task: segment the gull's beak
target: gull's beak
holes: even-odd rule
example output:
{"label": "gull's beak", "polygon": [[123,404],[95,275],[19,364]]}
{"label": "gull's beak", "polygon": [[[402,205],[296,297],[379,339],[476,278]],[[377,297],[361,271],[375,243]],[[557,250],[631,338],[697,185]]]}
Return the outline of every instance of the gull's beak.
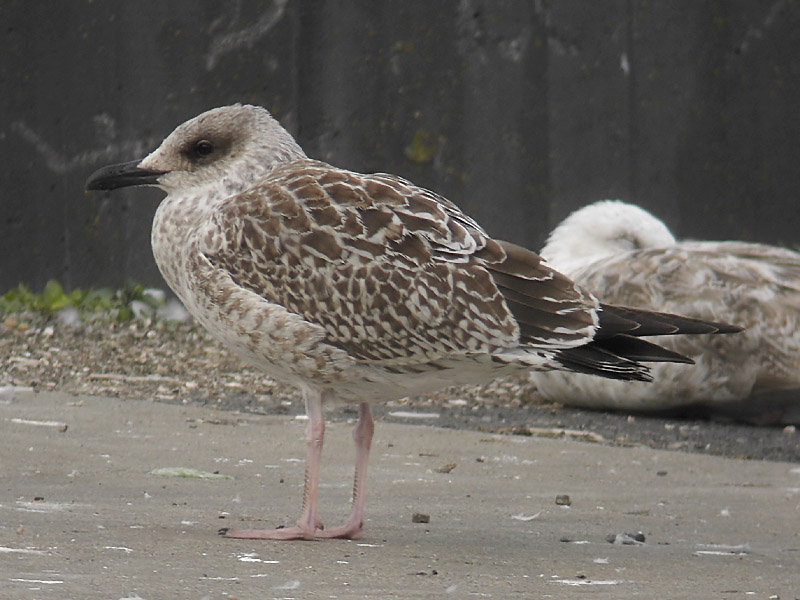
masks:
{"label": "gull's beak", "polygon": [[141,161],[137,160],[130,162],[106,166],[95,171],[87,180],[85,186],[86,190],[113,190],[119,188],[133,186],[157,185],[159,177],[167,172],[165,171],[143,169],[138,166]]}

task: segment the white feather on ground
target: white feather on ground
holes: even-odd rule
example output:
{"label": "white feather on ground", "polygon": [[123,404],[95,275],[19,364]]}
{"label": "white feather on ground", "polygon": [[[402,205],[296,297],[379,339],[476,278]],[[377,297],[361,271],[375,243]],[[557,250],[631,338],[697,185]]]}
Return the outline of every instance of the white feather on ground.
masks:
{"label": "white feather on ground", "polygon": [[774,246],[734,241],[677,241],[662,222],[642,208],[617,201],[600,201],[576,211],[554,229],[541,253],[549,265],[591,290],[605,302],[662,310],[699,318],[734,322],[748,329],[737,336],[706,336],[654,338],[657,343],[695,359],[696,366],[663,363],[652,366],[653,383],[625,383],[571,374],[537,373],[531,375],[543,397],[563,404],[601,409],[653,411],[693,408],[758,423],[797,423],[800,419],[800,253]]}

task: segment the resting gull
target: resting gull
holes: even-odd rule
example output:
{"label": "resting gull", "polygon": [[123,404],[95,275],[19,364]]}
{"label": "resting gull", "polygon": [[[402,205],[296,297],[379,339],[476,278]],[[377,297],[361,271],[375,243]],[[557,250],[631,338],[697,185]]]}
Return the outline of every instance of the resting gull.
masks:
{"label": "resting gull", "polygon": [[594,203],[573,213],[554,229],[541,253],[548,264],[594,292],[605,301],[676,312],[698,318],[729,320],[747,328],[743,334],[735,336],[658,339],[659,344],[693,358],[697,365],[658,364],[653,369],[654,384],[625,384],[581,376],[563,376],[558,373],[533,373],[533,379],[544,397],[567,404],[593,408],[648,411],[686,409],[762,423],[797,423],[800,418],[800,254],[784,248],[736,241],[676,241],[664,223],[638,206],[609,200]]}
{"label": "resting gull", "polygon": [[[363,175],[309,159],[291,136],[264,108],[235,104],[209,111],[179,126],[155,151],[140,161],[106,167],[90,176],[86,189],[105,190],[138,185],[158,186],[168,193],[156,211],[152,231],[152,249],[162,275],[193,316],[218,339],[270,375],[303,389],[309,419],[306,430],[306,472],[302,515],[296,526],[269,530],[228,530],[228,537],[283,539],[356,538],[362,535],[366,468],[374,428],[369,403],[431,391],[448,385],[480,383],[502,375],[534,369],[567,369],[627,380],[648,380],[648,370],[639,361],[688,360],[637,337],[658,334],[732,332],[739,328],[663,314],[603,305],[591,294],[541,263],[539,256],[518,246],[493,239],[450,201],[398,177],[386,174]],[[354,431],[356,460],[352,512],[344,526],[324,529],[317,515],[318,478],[324,431],[323,403],[336,399],[359,404],[359,419]]]}

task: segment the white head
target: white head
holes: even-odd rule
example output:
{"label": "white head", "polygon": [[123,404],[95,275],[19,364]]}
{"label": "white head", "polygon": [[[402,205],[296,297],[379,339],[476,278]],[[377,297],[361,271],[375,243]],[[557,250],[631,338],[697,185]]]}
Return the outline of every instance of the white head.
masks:
{"label": "white head", "polygon": [[306,156],[290,134],[262,107],[236,104],[210,110],[178,126],[155,151],[140,161],[105,167],[91,176],[87,183],[87,189],[111,189],[134,185],[154,185],[168,192],[217,185],[229,194],[245,189],[263,177],[278,164],[302,158]]}
{"label": "white head", "polygon": [[637,206],[616,200],[606,200],[593,203],[572,213],[551,232],[546,244],[540,253],[550,266],[567,275],[572,275],[579,268],[601,259],[638,249],[668,246],[675,243],[675,239],[664,223],[645,210]]}

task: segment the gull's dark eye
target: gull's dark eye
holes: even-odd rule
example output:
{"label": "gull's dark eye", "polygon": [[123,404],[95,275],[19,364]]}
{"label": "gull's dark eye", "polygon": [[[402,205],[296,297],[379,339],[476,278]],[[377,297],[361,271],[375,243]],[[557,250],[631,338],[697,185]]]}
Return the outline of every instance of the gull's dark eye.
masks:
{"label": "gull's dark eye", "polygon": [[196,156],[203,158],[210,156],[214,151],[214,145],[211,141],[207,140],[201,140],[196,142],[193,149]]}

